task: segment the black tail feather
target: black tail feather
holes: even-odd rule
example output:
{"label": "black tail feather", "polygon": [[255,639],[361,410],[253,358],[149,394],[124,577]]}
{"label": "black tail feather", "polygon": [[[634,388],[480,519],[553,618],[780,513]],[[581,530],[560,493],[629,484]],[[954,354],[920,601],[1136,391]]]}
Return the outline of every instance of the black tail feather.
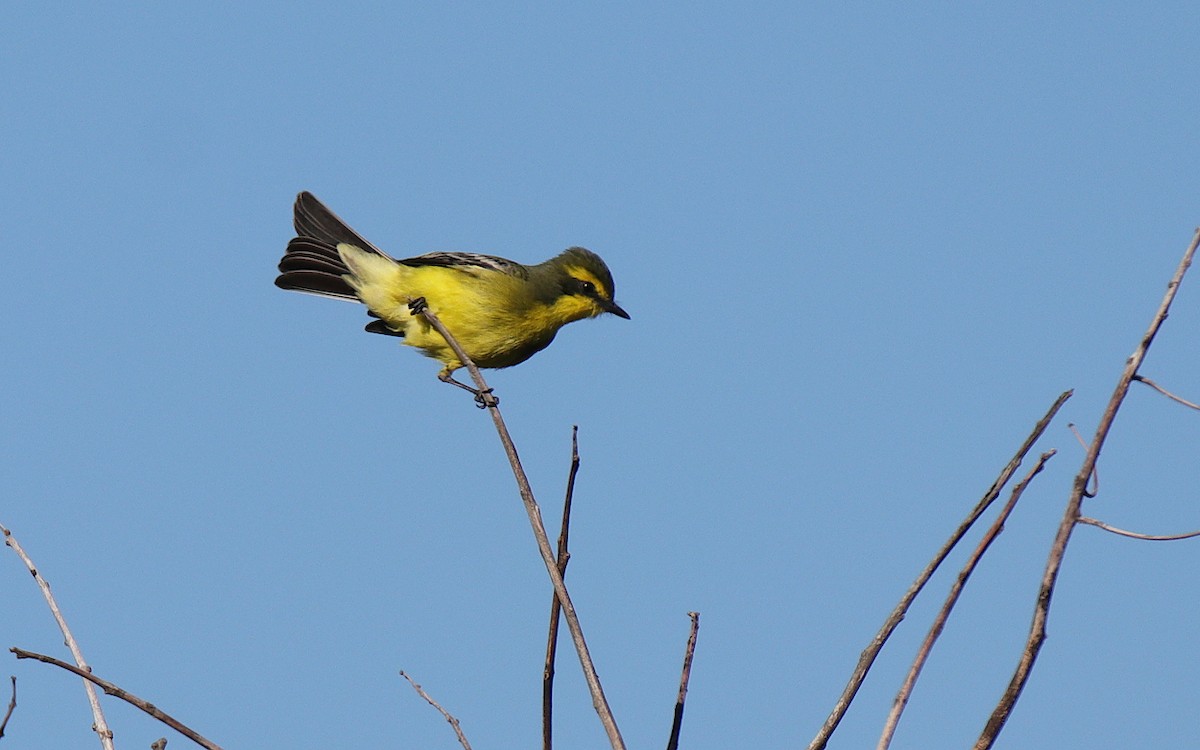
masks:
{"label": "black tail feather", "polygon": [[285,254],[278,265],[279,271],[310,270],[318,270],[340,275],[350,272],[334,248],[318,245],[311,240],[304,238],[297,238],[290,241]]}
{"label": "black tail feather", "polygon": [[383,255],[378,249],[348,226],[313,195],[307,191],[299,193],[294,206],[294,225],[298,236],[289,241],[286,251],[278,266],[280,273],[274,283],[281,288],[353,300],[358,299],[354,291],[342,276],[350,272],[337,251],[338,243],[346,243]]}
{"label": "black tail feather", "polygon": [[311,238],[334,248],[340,243],[347,243],[383,255],[381,251],[351,228],[312,194],[304,190],[297,197],[294,208],[294,225],[297,235],[302,238]]}
{"label": "black tail feather", "polygon": [[275,280],[276,286],[286,289],[353,300],[357,300],[356,294],[342,276],[350,272],[338,255],[336,248],[309,238],[296,238],[290,241],[283,257],[278,264],[279,275]]}
{"label": "black tail feather", "polygon": [[[387,257],[384,253],[354,231],[310,193],[306,191],[298,195],[294,208],[294,225],[298,236],[289,241],[283,257],[278,264],[279,275],[274,282],[279,288],[357,301],[357,294],[344,278],[350,272],[337,250],[338,243],[346,243]],[[377,318],[366,325],[365,330],[372,333],[403,337],[403,333],[394,330]],[[367,311],[374,318],[379,317]]]}
{"label": "black tail feather", "polygon": [[363,327],[366,332],[399,337],[403,338],[405,333],[394,330],[381,320],[374,320]]}
{"label": "black tail feather", "polygon": [[275,279],[275,285],[279,288],[347,299],[357,301],[357,297],[345,281],[339,276],[318,271],[300,270],[283,272]]}

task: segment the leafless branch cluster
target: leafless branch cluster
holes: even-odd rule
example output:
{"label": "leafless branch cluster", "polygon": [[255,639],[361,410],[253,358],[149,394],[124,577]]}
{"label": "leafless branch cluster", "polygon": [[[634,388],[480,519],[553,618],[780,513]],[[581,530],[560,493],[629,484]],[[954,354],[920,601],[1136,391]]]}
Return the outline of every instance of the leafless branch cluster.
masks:
{"label": "leafless branch cluster", "polygon": [[[1151,324],[1126,364],[1091,441],[1086,443],[1077,433],[1086,455],[1073,484],[1064,513],[1052,544],[1036,600],[1030,631],[1012,678],[975,744],[976,750],[991,748],[1019,699],[1046,636],[1046,623],[1057,577],[1073,530],[1080,524],[1088,524],[1122,536],[1151,541],[1173,541],[1200,536],[1200,532],[1169,535],[1149,535],[1126,531],[1081,514],[1082,502],[1098,493],[1097,463],[1103,445],[1132,382],[1142,382],[1177,403],[1198,410],[1198,405],[1174,394],[1138,373],[1153,341],[1168,314],[1172,302],[1200,244],[1200,230],[1196,231],[1169,284]],[[875,658],[916,597],[952,549],[996,497],[1072,392],[1068,390],[1057,399],[988,491],[912,585],[863,652],[849,682],[826,721],[809,745],[809,750],[825,748],[865,678]],[[880,750],[888,747],[909,696],[933,645],[970,574],[1001,530],[1019,497],[1055,451],[1047,451],[1013,491],[1009,501],[993,523],[959,575],[920,648],[894,702],[878,744]]]}
{"label": "leafless branch cluster", "polygon": [[[70,651],[79,669],[90,672],[77,641],[72,634],[53,596],[49,582],[41,575],[31,559],[7,527],[0,525],[0,529],[5,539],[5,544],[15,552],[25,565],[39,586],[50,610],[63,635],[65,644]],[[85,678],[84,687],[93,714],[93,730],[98,734],[103,750],[113,750],[112,732],[107,723],[94,688]]]}
{"label": "leafless branch cluster", "polygon": [[88,682],[99,687],[107,694],[123,700],[182,734],[208,750],[222,750],[220,746],[208,740],[173,717],[159,709],[153,704],[140,698],[117,686],[92,674],[90,669],[84,669],[49,656],[20,649],[14,647],[9,650],[19,659],[32,659],[53,665],[78,675]]}
{"label": "leafless branch cluster", "polygon": [[[1183,406],[1200,409],[1195,403],[1177,396],[1138,372],[1167,314],[1200,242],[1199,229],[1184,255],[1148,329],[1127,362],[1091,441],[1084,443],[1085,457],[1074,482],[1049,553],[1036,600],[1030,631],[1011,680],[977,740],[975,750],[991,748],[1020,697],[1045,638],[1045,628],[1057,578],[1072,533],[1080,523],[1094,526],[1124,537],[1155,541],[1174,541],[1200,536],[1200,531],[1169,535],[1148,535],[1124,530],[1081,514],[1083,501],[1097,494],[1097,464],[1102,448],[1132,382],[1142,383]],[[551,750],[554,675],[560,617],[565,619],[595,707],[613,750],[624,750],[624,743],[600,682],[564,579],[570,557],[568,546],[571,508],[580,461],[576,429],[572,433],[571,460],[557,549],[551,547],[537,504],[496,400],[480,373],[435,315],[426,308],[418,311],[443,335],[472,375],[480,405],[489,411],[512,470],[554,592],[551,604],[543,682],[543,749]],[[991,485],[912,584],[862,653],[849,681],[820,730],[809,745],[809,750],[824,749],[865,679],[878,654],[927,583],[955,547],[998,498],[1072,393],[1067,390],[1056,399]],[[50,586],[8,528],[0,526],[6,542],[33,575],[62,633],[75,664],[18,648],[9,649],[19,659],[35,659],[81,676],[93,714],[93,728],[105,750],[113,749],[113,736],[102,711],[95,687],[136,707],[206,749],[220,750],[219,746],[146,701],[92,673],[51,592]],[[1056,452],[1048,449],[1013,488],[1008,499],[956,577],[900,687],[878,743],[879,750],[889,747],[903,712],[923,668],[960,595],[985,553],[998,538],[1021,496]],[[699,624],[699,613],[689,612],[691,624],[667,750],[677,750]],[[404,671],[399,674],[451,724],[463,749],[471,749],[458,721]],[[16,707],[16,677],[12,678],[12,697],[0,725],[0,739]],[[152,745],[161,749],[167,745],[164,737]]]}
{"label": "leafless branch cluster", "polygon": [[[552,601],[544,679],[543,712],[543,741],[545,750],[551,750],[553,680],[559,618],[565,617],[597,712],[614,750],[624,750],[625,746],[602,688],[584,638],[579,619],[566,588],[564,576],[569,558],[568,543],[570,515],[575,482],[580,463],[576,428],[572,433],[572,454],[557,554],[551,549],[538,506],[498,406],[499,402],[487,385],[478,369],[432,311],[416,307],[447,341],[467,368],[478,387],[476,398],[480,406],[489,410],[508,458],[538,546],[550,577],[554,592]],[[53,597],[48,583],[38,572],[32,561],[8,529],[1,526],[7,545],[15,551],[36,579],[76,661],[73,665],[49,656],[17,648],[9,649],[19,659],[34,659],[74,673],[83,678],[95,719],[94,726],[105,750],[113,750],[112,734],[105,721],[93,685],[100,687],[105,693],[122,699],[209,750],[220,750],[219,746],[148,702],[111,683],[92,674]],[[677,745],[687,684],[698,628],[698,613],[689,613],[692,618],[692,627],[671,737],[672,746]],[[452,725],[461,746],[471,749],[458,721],[405,672],[399,674]],[[13,696],[8,715],[15,709],[15,681],[13,677]],[[8,720],[7,714],[0,726],[0,738]],[[165,748],[166,740],[162,739],[154,744]]]}

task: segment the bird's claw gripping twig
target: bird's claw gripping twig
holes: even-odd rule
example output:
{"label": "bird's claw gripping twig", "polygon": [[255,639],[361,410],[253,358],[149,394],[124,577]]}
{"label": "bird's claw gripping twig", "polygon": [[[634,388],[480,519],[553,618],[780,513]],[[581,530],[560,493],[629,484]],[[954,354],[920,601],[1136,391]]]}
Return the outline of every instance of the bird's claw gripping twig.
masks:
{"label": "bird's claw gripping twig", "polygon": [[467,391],[474,395],[477,406],[481,409],[499,405],[499,398],[493,394],[493,389],[489,388],[481,390],[472,387],[455,379],[447,372],[443,372],[438,374],[438,379]]}
{"label": "bird's claw gripping twig", "polygon": [[416,297],[408,302],[409,311],[414,315],[420,315],[427,307],[427,300],[423,297]]}

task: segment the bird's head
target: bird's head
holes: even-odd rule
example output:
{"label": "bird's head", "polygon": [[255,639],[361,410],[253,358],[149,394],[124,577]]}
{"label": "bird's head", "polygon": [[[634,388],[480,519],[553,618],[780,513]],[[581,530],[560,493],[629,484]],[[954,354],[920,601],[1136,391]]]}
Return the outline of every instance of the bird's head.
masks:
{"label": "bird's head", "polygon": [[556,286],[554,300],[550,305],[566,321],[598,316],[605,313],[610,313],[629,320],[629,314],[614,301],[615,287],[611,273],[602,259],[594,253],[581,247],[573,247],[543,264],[549,270]]}

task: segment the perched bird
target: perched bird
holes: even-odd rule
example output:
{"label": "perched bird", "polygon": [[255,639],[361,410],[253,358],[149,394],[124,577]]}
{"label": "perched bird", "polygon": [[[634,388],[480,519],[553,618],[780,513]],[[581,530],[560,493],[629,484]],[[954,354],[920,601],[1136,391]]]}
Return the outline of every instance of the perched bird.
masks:
{"label": "perched bird", "polygon": [[560,328],[568,323],[609,313],[627,319],[631,317],[615,302],[613,277],[601,257],[586,249],[575,246],[540,264],[527,266],[500,257],[470,253],[436,252],[401,260],[390,257],[355,232],[309,192],[299,193],[294,208],[295,237],[288,244],[275,283],[280,288],[364,303],[373,319],[365,328],[370,332],[403,337],[405,343],[444,364],[437,378],[478,394],[477,390],[455,380],[451,374],[463,365],[449,345],[418,311],[423,302],[433,311],[475,364],[483,368],[501,368],[519,364],[549,345]]}

